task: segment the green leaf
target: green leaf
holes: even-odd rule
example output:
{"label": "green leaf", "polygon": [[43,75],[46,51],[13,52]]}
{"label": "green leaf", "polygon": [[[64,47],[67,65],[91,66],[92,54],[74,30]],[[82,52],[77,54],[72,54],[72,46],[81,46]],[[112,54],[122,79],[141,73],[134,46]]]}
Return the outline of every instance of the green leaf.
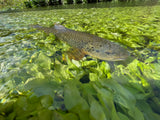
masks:
{"label": "green leaf", "polygon": [[45,108],[47,108],[53,104],[53,98],[51,96],[47,95],[46,96],[42,96],[41,101],[42,106]]}
{"label": "green leaf", "polygon": [[117,83],[115,82],[117,81],[112,80],[109,80],[101,82],[102,85],[108,89],[109,89],[113,91],[114,91],[114,101],[117,105],[123,109],[122,113],[123,111],[126,115],[127,113],[129,118],[130,116],[132,119],[139,120],[144,120],[143,114],[141,112],[135,105],[136,105],[136,100],[134,96],[133,96],[131,92],[130,92],[126,89]]}
{"label": "green leaf", "polygon": [[97,101],[92,97],[90,95],[89,99],[90,103],[89,101],[90,105],[90,119],[93,120],[107,120],[107,119],[104,112],[102,107],[101,106],[98,102],[99,101]]}
{"label": "green leaf", "polygon": [[38,57],[35,61],[39,66],[40,67],[44,69],[49,69],[50,71],[51,67],[51,62],[50,58],[45,55],[42,53],[40,53]]}
{"label": "green leaf", "polygon": [[17,113],[13,112],[9,114],[7,118],[9,120],[14,120],[16,116],[16,114]]}
{"label": "green leaf", "polygon": [[13,101],[9,101],[11,102],[1,103],[0,104],[0,113],[2,114],[6,113],[4,114],[9,114],[12,110],[13,112],[13,107],[15,102]]}
{"label": "green leaf", "polygon": [[74,82],[69,82],[69,83],[65,85],[64,92],[64,100],[65,106],[67,109],[68,110],[71,112],[75,113],[79,115],[80,120],[89,120],[89,107],[87,103],[80,95],[80,93]]}
{"label": "green leaf", "polygon": [[43,109],[45,110],[40,110],[38,113],[38,120],[51,120],[52,116],[52,111],[51,111],[47,109]]}
{"label": "green leaf", "polygon": [[125,115],[120,112],[117,112],[118,116],[119,116],[120,120],[129,120],[129,118]]}
{"label": "green leaf", "polygon": [[55,120],[79,120],[76,114],[70,113],[66,113],[66,114],[55,111],[54,111],[52,115],[52,119]]}
{"label": "green leaf", "polygon": [[148,103],[147,103],[143,101],[137,101],[137,106],[142,112],[143,110],[143,113],[145,120],[159,120],[160,119],[160,115],[156,113],[154,113]]}
{"label": "green leaf", "polygon": [[99,88],[96,86],[93,87],[97,90],[98,97],[99,99],[99,101],[103,107],[104,112],[107,118],[108,119],[115,120],[119,120],[119,118],[116,112],[115,106],[114,105],[113,94],[109,91],[103,88]]}
{"label": "green leaf", "polygon": [[[0,120],[6,120],[6,118],[4,116],[0,115]],[[12,120],[12,119],[11,118],[11,120]]]}
{"label": "green leaf", "polygon": [[91,81],[97,81],[99,78],[97,74],[95,73],[89,73],[89,77]]}

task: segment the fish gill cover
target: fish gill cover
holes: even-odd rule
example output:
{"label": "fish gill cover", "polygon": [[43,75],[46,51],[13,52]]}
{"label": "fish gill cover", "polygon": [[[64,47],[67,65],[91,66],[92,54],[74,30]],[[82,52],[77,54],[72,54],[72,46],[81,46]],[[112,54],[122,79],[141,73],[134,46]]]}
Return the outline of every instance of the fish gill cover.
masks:
{"label": "fish gill cover", "polygon": [[[160,74],[159,70],[160,66],[160,27],[159,29],[160,21],[160,6],[156,6],[115,8],[109,8],[93,9],[59,10],[40,11],[19,13],[7,14],[0,15],[1,22],[0,25],[0,78],[0,119],[3,120],[52,120],[125,120],[160,120],[160,97],[159,93],[160,89]],[[27,26],[34,24],[39,24],[43,26],[49,27],[56,22],[64,22],[64,26],[71,29],[79,31],[84,31],[89,33],[98,35],[100,37],[118,42],[129,48],[134,59],[130,61],[118,62],[114,62],[114,66],[108,62],[92,58],[88,56],[82,60],[79,61],[66,59],[66,61],[61,60],[64,53],[71,47],[60,41],[56,40],[53,34],[46,35],[44,32],[38,31]]]}

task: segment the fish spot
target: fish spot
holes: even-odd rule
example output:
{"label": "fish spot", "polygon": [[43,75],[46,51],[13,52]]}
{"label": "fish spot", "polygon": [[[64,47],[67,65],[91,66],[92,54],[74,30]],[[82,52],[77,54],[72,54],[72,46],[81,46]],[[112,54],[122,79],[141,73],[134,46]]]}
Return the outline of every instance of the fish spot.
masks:
{"label": "fish spot", "polygon": [[88,50],[90,48],[87,47],[86,49]]}
{"label": "fish spot", "polygon": [[96,52],[99,52],[99,50],[96,50]]}
{"label": "fish spot", "polygon": [[102,45],[99,46],[102,47]]}
{"label": "fish spot", "polygon": [[104,52],[108,55],[112,54],[109,52],[108,52]]}

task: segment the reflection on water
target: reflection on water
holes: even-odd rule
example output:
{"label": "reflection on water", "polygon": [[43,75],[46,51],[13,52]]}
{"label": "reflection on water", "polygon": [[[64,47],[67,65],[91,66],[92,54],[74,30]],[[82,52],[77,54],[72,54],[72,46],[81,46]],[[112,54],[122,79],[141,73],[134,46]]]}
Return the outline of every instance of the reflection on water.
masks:
{"label": "reflection on water", "polygon": [[[89,13],[87,9],[67,10],[55,10],[5,14],[0,15],[0,92],[0,97],[1,103],[10,103],[15,102],[19,109],[13,107],[12,110],[18,113],[21,106],[25,106],[26,111],[32,111],[39,106],[38,112],[44,108],[54,111],[55,117],[57,115],[62,117],[62,113],[55,112],[57,110],[61,110],[66,113],[72,113],[75,118],[76,113],[81,118],[88,116],[90,110],[90,116],[94,118],[94,106],[98,109],[96,113],[97,117],[100,110],[104,117],[112,118],[115,116],[120,119],[124,118],[131,119],[142,120],[147,118],[158,120],[160,117],[159,112],[160,104],[160,74],[159,70],[160,66],[160,56],[159,27],[160,21],[158,21],[160,12],[156,9],[160,9],[158,6],[149,9],[151,16],[147,13],[143,14],[145,7],[136,8],[123,8],[99,9],[102,15],[98,16],[97,9],[93,9]],[[30,25],[35,24],[40,24],[46,26],[50,26],[55,22],[63,23],[68,27],[75,30],[91,32],[93,34],[97,34],[101,37],[115,39],[119,42],[125,45],[130,49],[132,60],[128,61],[110,63],[106,61],[100,61],[88,56],[80,61],[71,60],[64,61],[62,60],[63,53],[68,50],[69,46],[55,39],[55,36],[51,34],[49,35],[31,28]],[[130,11],[134,13],[135,18],[131,18],[126,15],[125,11]],[[116,11],[119,11],[119,9],[123,13],[121,17]],[[95,18],[91,18],[90,14],[95,14],[92,17],[96,16],[97,20]],[[140,37],[140,34],[148,36],[149,37]],[[111,72],[112,64],[115,70]],[[5,116],[10,115],[5,110]],[[35,104],[32,109],[26,106],[31,106]],[[110,114],[110,109],[115,115]],[[32,117],[31,116],[30,112],[26,116]],[[37,101],[41,101],[41,108],[40,105]],[[82,17],[78,18],[77,13]],[[139,18],[137,14],[143,16]],[[104,16],[109,20],[104,20]],[[144,41],[149,38],[148,42]],[[129,25],[133,25],[131,29]],[[56,54],[60,52],[62,55]],[[84,105],[84,109],[80,107]],[[138,116],[133,115],[134,112]],[[143,112],[147,116],[143,116]],[[79,111],[76,110],[78,106]],[[23,116],[17,115],[21,118]],[[131,111],[128,113],[125,111]]]}

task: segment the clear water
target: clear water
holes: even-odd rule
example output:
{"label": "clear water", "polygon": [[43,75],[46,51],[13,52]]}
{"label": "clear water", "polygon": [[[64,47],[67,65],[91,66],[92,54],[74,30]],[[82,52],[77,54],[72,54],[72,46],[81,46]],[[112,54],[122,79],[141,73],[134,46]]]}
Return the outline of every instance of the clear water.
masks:
{"label": "clear water", "polygon": [[[160,27],[159,29],[160,21],[160,6],[155,6],[127,7],[103,8],[81,9],[70,9],[35,11],[0,14],[0,92],[1,108],[11,106],[4,106],[8,103],[14,103],[17,108],[12,106],[10,112],[0,109],[1,114],[0,117],[13,119],[17,117],[18,119],[42,117],[44,108],[50,111],[54,111],[53,116],[65,118],[64,116],[72,113],[71,118],[87,119],[96,118],[96,116],[101,116],[102,120],[104,118],[113,119],[114,115],[116,119],[122,119],[156,120],[160,119],[160,93],[160,71],[159,73],[160,65]],[[80,61],[71,60],[63,61],[62,59],[63,53],[70,47],[65,43],[56,40],[53,34],[48,35],[43,32],[32,28],[31,25],[51,26],[56,22],[62,23],[67,27],[71,29],[88,32],[115,41],[127,46],[131,53],[132,59],[121,62],[116,62],[112,63],[95,59],[88,56]],[[33,101],[40,101],[42,108],[37,109],[36,105],[33,109],[29,109],[28,106],[38,103]],[[26,116],[17,115],[18,111],[27,112]],[[30,111],[37,111],[42,113],[31,114]],[[110,114],[107,114],[108,110],[112,111],[113,115]],[[121,10],[121,14],[117,12]],[[48,116],[48,114],[43,116]]]}

